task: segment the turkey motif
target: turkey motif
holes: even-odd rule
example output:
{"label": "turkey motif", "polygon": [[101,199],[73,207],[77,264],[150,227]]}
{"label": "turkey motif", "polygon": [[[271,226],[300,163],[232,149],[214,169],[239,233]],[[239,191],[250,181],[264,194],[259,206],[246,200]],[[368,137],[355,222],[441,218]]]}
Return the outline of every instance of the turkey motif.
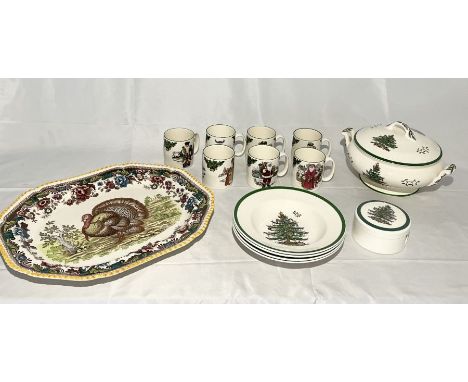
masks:
{"label": "turkey motif", "polygon": [[91,237],[99,237],[116,236],[119,244],[123,240],[125,236],[138,233],[144,232],[144,224],[143,219],[148,218],[148,209],[140,202],[131,198],[116,198],[105,201],[95,206],[90,214],[83,215],[82,219],[83,223],[82,232],[87,240]]}

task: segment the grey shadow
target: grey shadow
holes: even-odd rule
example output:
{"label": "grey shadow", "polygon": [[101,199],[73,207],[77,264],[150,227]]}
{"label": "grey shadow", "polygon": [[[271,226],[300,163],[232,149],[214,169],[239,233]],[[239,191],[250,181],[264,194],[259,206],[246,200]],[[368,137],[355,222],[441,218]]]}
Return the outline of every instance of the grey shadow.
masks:
{"label": "grey shadow", "polygon": [[249,249],[244,246],[237,238],[233,232],[232,233],[234,239],[241,249],[249,255],[257,260],[270,265],[277,267],[292,269],[313,268],[324,264],[335,258],[341,251],[343,247],[344,242],[336,253],[320,261],[304,264],[290,264],[279,262],[262,257],[258,255]]}
{"label": "grey shadow", "polygon": [[77,287],[87,287],[111,282],[136,272],[170,257],[174,256],[182,252],[187,250],[204,237],[206,231],[190,243],[188,245],[150,261],[123,272],[117,275],[94,280],[74,281],[70,280],[44,279],[38,278],[23,274],[10,268],[5,264],[8,271],[15,276],[24,280],[37,284],[57,285]]}
{"label": "grey shadow", "polygon": [[426,187],[419,189],[418,194],[430,193],[435,191],[442,187],[442,186],[445,187],[451,185],[453,182],[453,177],[448,175],[442,178],[438,183],[432,186]]}

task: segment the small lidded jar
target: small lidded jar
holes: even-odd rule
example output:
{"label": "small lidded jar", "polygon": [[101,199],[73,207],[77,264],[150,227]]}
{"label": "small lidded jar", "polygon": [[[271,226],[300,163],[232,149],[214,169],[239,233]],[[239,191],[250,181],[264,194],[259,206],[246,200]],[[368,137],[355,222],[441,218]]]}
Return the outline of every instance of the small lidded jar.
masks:
{"label": "small lidded jar", "polygon": [[408,238],[411,224],[410,217],[404,210],[393,204],[382,201],[373,200],[361,203],[357,208],[355,212],[352,233],[354,240],[363,247],[373,252],[381,254],[394,254],[399,252],[404,249]]}

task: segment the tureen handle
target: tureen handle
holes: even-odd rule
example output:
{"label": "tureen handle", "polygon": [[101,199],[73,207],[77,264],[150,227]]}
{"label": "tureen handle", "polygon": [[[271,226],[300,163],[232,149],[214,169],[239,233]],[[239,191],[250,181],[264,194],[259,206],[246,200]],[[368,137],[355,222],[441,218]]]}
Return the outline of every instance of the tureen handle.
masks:
{"label": "tureen handle", "polygon": [[352,128],[345,128],[342,132],[342,134],[345,138],[345,142],[347,148],[353,138],[354,133],[354,129]]}
{"label": "tureen handle", "polygon": [[398,128],[404,131],[405,133],[406,138],[416,140],[416,138],[411,128],[405,123],[400,121],[396,121],[386,126],[386,128],[394,130],[394,129]]}
{"label": "tureen handle", "polygon": [[453,173],[453,172],[456,168],[456,166],[455,164],[451,164],[440,172],[437,176],[428,186],[431,186],[437,183],[444,177]]}

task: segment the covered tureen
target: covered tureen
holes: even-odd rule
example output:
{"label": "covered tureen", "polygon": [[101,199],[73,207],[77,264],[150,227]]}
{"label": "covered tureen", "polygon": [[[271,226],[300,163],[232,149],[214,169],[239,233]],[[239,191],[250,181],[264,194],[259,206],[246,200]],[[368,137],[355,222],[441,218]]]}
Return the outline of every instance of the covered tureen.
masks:
{"label": "covered tureen", "polygon": [[452,164],[446,167],[442,163],[442,149],[436,142],[423,134],[410,128],[407,124],[398,121],[385,126],[383,125],[363,128],[356,131],[351,128],[343,129],[349,162],[358,173],[361,179],[366,185],[375,190],[387,194],[403,196],[415,193],[420,188],[438,183],[444,176],[453,172],[456,166]]}

